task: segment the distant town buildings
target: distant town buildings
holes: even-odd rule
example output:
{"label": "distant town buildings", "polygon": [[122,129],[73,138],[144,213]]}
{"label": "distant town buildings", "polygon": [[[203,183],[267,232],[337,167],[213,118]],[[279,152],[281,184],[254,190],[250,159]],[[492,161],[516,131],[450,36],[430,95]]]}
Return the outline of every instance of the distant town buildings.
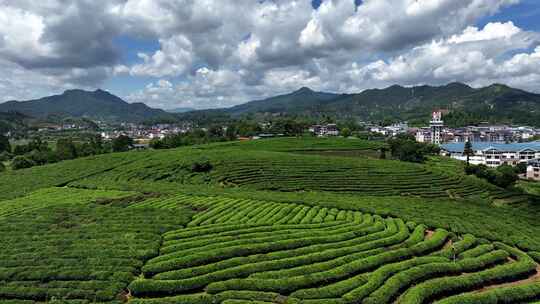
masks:
{"label": "distant town buildings", "polygon": [[[456,128],[442,127],[440,130],[440,143],[463,142],[488,142],[505,143],[529,141],[540,134],[540,129],[536,129],[528,126],[514,126],[502,125],[480,124],[481,125]],[[432,127],[416,128],[415,137],[418,142],[432,142],[431,140],[438,137],[433,132]]]}
{"label": "distant town buildings", "polygon": [[526,178],[531,180],[540,181],[540,159],[536,159],[536,160],[529,161],[528,164],[526,174]]}
{"label": "distant town buildings", "polygon": [[409,131],[408,123],[406,122],[398,122],[400,123],[396,123],[389,126],[383,126],[373,125],[367,126],[367,127],[370,132],[377,133],[381,134],[385,136],[395,136],[399,134],[406,133]]}

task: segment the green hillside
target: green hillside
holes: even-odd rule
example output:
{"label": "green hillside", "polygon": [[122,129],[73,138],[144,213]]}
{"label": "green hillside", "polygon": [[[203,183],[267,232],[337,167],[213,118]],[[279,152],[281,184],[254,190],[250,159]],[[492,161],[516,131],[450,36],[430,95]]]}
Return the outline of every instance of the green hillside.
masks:
{"label": "green hillside", "polygon": [[280,138],[242,142],[229,142],[165,150],[108,154],[15,171],[0,172],[0,242],[4,245],[0,255],[0,303],[295,303],[532,303],[540,298],[540,227],[536,224],[540,210],[534,198],[496,187],[476,178],[463,175],[461,164],[442,158],[432,158],[425,165],[373,158],[384,143],[340,138]]}

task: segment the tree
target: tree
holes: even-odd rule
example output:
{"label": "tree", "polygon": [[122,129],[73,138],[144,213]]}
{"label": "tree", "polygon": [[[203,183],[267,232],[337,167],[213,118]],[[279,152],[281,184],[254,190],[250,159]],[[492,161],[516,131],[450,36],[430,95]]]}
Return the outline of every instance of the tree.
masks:
{"label": "tree", "polygon": [[11,146],[9,140],[9,138],[1,134],[0,135],[0,153],[5,152],[11,152]]}
{"label": "tree", "polygon": [[497,168],[497,169],[494,183],[498,186],[504,188],[510,187],[511,186],[518,180],[518,176],[515,169],[511,166],[507,165],[502,165]]}
{"label": "tree", "polygon": [[112,141],[112,148],[113,152],[124,152],[129,150],[133,145],[133,139],[128,136],[124,135],[120,135]]}
{"label": "tree", "polygon": [[346,127],[341,130],[341,135],[346,138],[351,136],[351,130],[348,128]]}
{"label": "tree", "polygon": [[474,154],[474,150],[473,150],[471,142],[468,139],[464,146],[464,149],[463,154],[466,155],[467,158],[466,161],[468,167],[470,164],[470,156],[473,156]]}
{"label": "tree", "polygon": [[93,151],[93,154],[100,154],[105,152],[104,150],[103,141],[101,135],[93,135],[95,136],[91,136],[90,139],[89,143]]}
{"label": "tree", "polygon": [[58,158],[58,159],[63,160],[73,159],[77,157],[77,149],[75,145],[71,139],[66,138],[62,138],[57,140],[56,147],[56,151]]}
{"label": "tree", "polygon": [[11,164],[11,166],[13,170],[17,170],[21,169],[28,168],[32,167],[36,165],[32,160],[25,156],[16,156],[13,160]]}
{"label": "tree", "polygon": [[515,170],[517,174],[523,174],[527,172],[527,163],[523,162],[519,162],[515,167]]}
{"label": "tree", "polygon": [[392,156],[402,161],[415,162],[424,162],[427,155],[435,155],[440,152],[440,148],[435,145],[416,142],[414,136],[407,134],[400,134],[395,137],[389,140],[388,143],[390,147],[390,151]]}
{"label": "tree", "polygon": [[24,155],[34,163],[34,165],[43,165],[47,163],[49,163],[49,152],[45,151],[42,151],[34,150]]}
{"label": "tree", "polygon": [[380,151],[380,153],[379,158],[382,159],[386,159],[386,154],[388,150],[386,147],[381,147],[379,151]]}
{"label": "tree", "polygon": [[224,136],[224,134],[222,126],[218,125],[213,125],[208,129],[208,133],[209,137],[214,138],[219,138]]}
{"label": "tree", "polygon": [[225,138],[230,141],[235,140],[237,139],[238,129],[237,131],[236,125],[232,124],[228,126],[225,132]]}

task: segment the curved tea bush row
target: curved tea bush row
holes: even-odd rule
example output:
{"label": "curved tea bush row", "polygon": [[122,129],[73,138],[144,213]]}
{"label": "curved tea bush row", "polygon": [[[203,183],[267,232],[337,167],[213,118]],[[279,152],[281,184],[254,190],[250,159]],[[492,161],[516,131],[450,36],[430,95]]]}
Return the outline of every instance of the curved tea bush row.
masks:
{"label": "curved tea bush row", "polygon": [[521,303],[525,301],[536,300],[540,299],[540,281],[537,280],[527,284],[492,289],[483,292],[475,293],[467,293],[447,298],[435,303],[442,304],[488,304],[511,303]]}
{"label": "curved tea bush row", "polygon": [[363,214],[357,211],[351,211],[339,210],[336,208],[321,208],[317,206],[311,207],[287,203],[268,202],[242,199],[237,199],[214,197],[194,196],[180,194],[171,196],[152,198],[129,206],[129,208],[148,208],[173,209],[187,206],[204,211],[196,214],[188,225],[190,227],[203,226],[215,224],[231,225],[246,224],[256,226],[268,224],[301,224],[320,223],[338,221],[347,221],[360,223],[371,220],[371,216]]}
{"label": "curved tea bush row", "polygon": [[[267,243],[255,244],[245,244],[219,248],[203,252],[194,252],[193,254],[168,257],[164,260],[161,256],[149,261],[143,268],[144,274],[150,276],[162,272],[188,267],[198,266],[237,256],[242,256],[265,253],[281,250],[289,250],[317,244],[322,244],[334,242],[341,242],[350,241],[354,242],[356,238],[370,232],[370,229],[356,229],[352,227],[348,231],[337,234],[330,233],[326,236],[308,237],[294,239],[273,241],[269,239]],[[377,229],[377,226],[373,226]]]}
{"label": "curved tea bush row", "polygon": [[537,265],[532,258],[519,250],[497,242],[496,246],[502,249],[493,253],[503,251],[501,252],[510,253],[517,261],[509,263],[473,273],[464,274],[457,277],[446,277],[430,280],[416,286],[403,295],[400,303],[422,303],[429,299],[434,298],[441,294],[446,295],[457,292],[461,292],[472,289],[476,287],[496,282],[512,281],[530,273],[536,270]]}

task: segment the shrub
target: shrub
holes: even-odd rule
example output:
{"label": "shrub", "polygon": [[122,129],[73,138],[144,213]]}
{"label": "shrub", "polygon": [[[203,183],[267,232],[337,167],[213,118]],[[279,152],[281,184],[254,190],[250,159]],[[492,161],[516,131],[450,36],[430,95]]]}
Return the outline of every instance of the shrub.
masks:
{"label": "shrub", "polygon": [[36,163],[27,157],[25,156],[16,156],[13,160],[11,164],[11,166],[13,170],[17,170],[21,169],[28,168],[32,167],[36,165]]}
{"label": "shrub", "polygon": [[6,168],[4,164],[0,161],[0,172],[2,172],[6,170]]}
{"label": "shrub", "polygon": [[213,165],[211,163],[208,159],[202,159],[204,160],[199,160],[194,162],[191,166],[191,172],[202,173],[209,172],[213,169]]}

